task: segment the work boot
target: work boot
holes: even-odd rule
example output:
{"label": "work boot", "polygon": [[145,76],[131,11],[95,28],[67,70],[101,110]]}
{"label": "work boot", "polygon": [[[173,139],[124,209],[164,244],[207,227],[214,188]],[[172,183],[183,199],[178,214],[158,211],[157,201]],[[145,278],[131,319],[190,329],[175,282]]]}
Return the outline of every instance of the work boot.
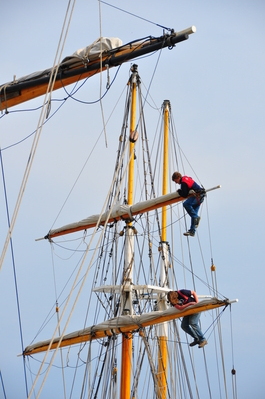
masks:
{"label": "work boot", "polygon": [[198,344],[199,344],[199,340],[197,339],[193,339],[195,340],[188,345],[191,347],[192,347]]}
{"label": "work boot", "polygon": [[198,346],[199,348],[203,348],[204,346],[208,344],[207,340],[203,340],[205,341],[201,341]]}
{"label": "work boot", "polygon": [[183,233],[184,236],[193,236],[191,237],[195,236],[195,232],[190,230],[186,231],[188,232]]}

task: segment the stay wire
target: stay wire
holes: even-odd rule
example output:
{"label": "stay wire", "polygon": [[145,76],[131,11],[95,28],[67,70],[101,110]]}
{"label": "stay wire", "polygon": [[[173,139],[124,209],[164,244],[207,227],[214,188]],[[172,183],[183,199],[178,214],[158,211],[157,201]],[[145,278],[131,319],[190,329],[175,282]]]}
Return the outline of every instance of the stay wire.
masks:
{"label": "stay wire", "polygon": [[[149,81],[149,86],[147,88],[146,97],[145,95],[144,101],[141,105],[142,109],[142,113],[143,112],[145,105],[146,102],[149,95],[150,89],[153,82],[154,77],[157,69],[160,58],[162,53],[162,49],[163,47],[161,45],[161,49],[159,51],[158,59],[156,61],[153,72],[151,76],[150,83]],[[136,129],[137,129],[139,122],[136,125]]]}
{"label": "stay wire", "polygon": [[101,0],[98,1],[106,5],[116,9],[122,12],[135,17],[136,18],[140,19],[154,25],[170,31],[172,31],[172,29],[159,24],[135,14],[127,11],[118,7]]}
{"label": "stay wire", "polygon": [[[27,165],[24,174],[15,206],[10,224],[2,251],[0,261],[0,269],[1,269],[10,242],[21,204],[27,184],[30,173],[36,153],[42,130],[44,120],[48,117],[50,106],[49,108],[52,93],[55,81],[59,66],[57,62],[57,58],[60,57],[63,50],[68,30],[69,25],[73,11],[73,5],[71,15],[68,22],[68,26],[66,32],[62,45],[61,44],[62,41],[63,31],[66,25],[67,13],[66,14],[64,22],[64,27],[62,30],[56,54],[54,61],[54,65],[52,69],[52,73],[50,77],[41,112],[38,122],[36,135],[34,137]],[[70,0],[68,7],[69,8],[71,0]],[[61,46],[61,51],[59,51],[60,47]]]}
{"label": "stay wire", "polygon": [[[55,357],[59,348],[64,335],[77,302],[83,288],[88,275],[91,268],[93,264],[96,251],[90,260],[89,264],[86,269],[84,277],[80,287],[74,299],[74,303],[71,307],[70,313],[67,319],[63,330],[62,335],[58,341],[53,353],[48,367],[43,378],[41,385],[39,388],[38,397],[43,387],[49,373]],[[82,269],[85,263],[86,257],[89,251],[91,244],[93,240],[93,236],[92,236],[86,252],[83,258],[76,276],[71,288],[70,293],[68,297],[60,317],[60,325],[62,321],[75,287]],[[49,347],[47,350],[43,359],[37,375],[32,386],[31,390],[29,394],[29,398],[30,398],[35,388],[37,381],[41,374],[42,369],[46,361],[51,346],[57,334],[58,330],[58,325],[54,331],[52,338],[51,337]],[[94,236],[98,228],[99,222],[106,204],[105,200],[97,225],[94,230]],[[101,240],[103,233],[103,231],[98,240],[97,249]],[[106,221],[104,227],[105,229],[108,222]],[[110,208],[108,216],[109,217],[111,210]],[[115,182],[115,175],[113,180]],[[109,192],[107,196],[108,198]]]}
{"label": "stay wire", "polygon": [[[225,393],[224,393],[226,398],[228,398],[226,379],[226,376],[224,362],[224,354],[222,342],[222,337],[220,321],[221,317],[224,313],[225,309],[226,310],[227,306],[225,306],[222,310],[222,311],[218,313],[213,321],[207,329],[204,334],[206,334],[212,327],[212,331],[209,336],[210,337],[212,333],[214,333],[215,341],[215,348],[216,346],[216,340],[215,329],[217,325],[220,345],[221,358],[222,362],[223,376]],[[212,395],[208,371],[207,361],[206,356],[204,351],[204,360],[207,377],[209,393],[211,399]],[[219,388],[220,398],[222,395],[221,391],[220,378],[220,371],[219,364],[218,360],[216,365],[217,369],[217,376],[218,378]]]}
{"label": "stay wire", "polygon": [[[18,318],[20,334],[20,338],[22,351],[23,352],[24,345],[23,340],[22,324],[19,297],[17,279],[14,252],[12,236],[10,238],[10,246],[12,262],[13,271],[15,288]],[[4,168],[3,164],[2,151],[0,147],[0,158],[2,175],[4,192],[6,209],[6,213],[8,225],[9,230],[10,228],[10,218],[8,202],[7,196],[7,192],[5,179]],[[28,390],[26,374],[25,359],[23,358],[24,377],[25,381],[26,393],[28,397]]]}
{"label": "stay wire", "polygon": [[[73,96],[73,94],[77,93],[86,82],[87,82],[88,78],[74,91],[74,89],[70,92],[69,93],[66,89],[64,85],[63,89],[67,95],[68,96],[62,99],[51,99],[51,102],[57,102],[59,101],[63,103],[43,122],[43,125],[45,125],[61,108],[69,98],[79,103],[90,105],[91,104],[95,104],[101,101],[107,94],[116,79],[121,66],[119,66],[111,82],[106,90],[102,95],[101,97],[95,100],[91,101],[83,101],[78,99]],[[35,134],[36,134],[37,130],[36,128],[34,131],[19,141],[2,148],[2,152],[13,147],[20,144]],[[23,109],[14,111],[10,111],[9,114],[11,113],[24,112],[30,112],[35,111],[43,107],[43,105],[36,108],[32,109]]]}
{"label": "stay wire", "polygon": [[217,372],[219,387],[220,397],[222,396],[221,387],[221,375],[219,363],[217,355],[217,337],[215,332],[217,327],[218,334],[219,340],[219,348],[221,356],[222,371],[224,392],[226,399],[228,398],[227,382],[225,365],[224,358],[224,352],[222,336],[221,324],[220,321],[221,317],[226,309],[228,305],[223,308],[221,312],[217,313],[217,308],[216,311],[216,317],[212,323],[208,328],[205,333],[212,327],[213,328],[211,334],[214,333],[215,341],[216,357],[217,363],[216,361]]}
{"label": "stay wire", "polygon": [[232,371],[231,369],[232,380],[233,398],[236,399],[237,399],[237,390],[236,377],[236,373],[234,357],[234,349],[233,336],[233,332],[232,313],[232,307],[230,304],[230,323],[231,329],[230,327],[231,339],[231,344],[232,362]]}
{"label": "stay wire", "polygon": [[7,398],[5,390],[4,383],[1,370],[0,371],[0,378],[3,392],[4,398],[4,399],[8,399]]}
{"label": "stay wire", "polygon": [[[104,129],[102,129],[99,135],[96,139],[82,167],[79,173],[68,194],[59,211],[53,223],[52,224],[51,229],[52,229],[63,210],[73,191],[86,166],[96,147],[97,146],[104,131]],[[107,125],[109,121],[115,108],[121,97],[122,96],[120,96],[115,105],[113,110],[109,116],[106,122]]]}
{"label": "stay wire", "polygon": [[[107,136],[105,119],[103,105],[101,98],[102,96],[102,55],[102,41],[100,41],[100,90],[99,94],[100,100],[100,105],[102,120],[103,124],[103,128],[105,140],[105,145],[107,149],[108,146]],[[99,1],[99,17],[100,33],[100,37],[102,37],[101,10],[101,5]]]}

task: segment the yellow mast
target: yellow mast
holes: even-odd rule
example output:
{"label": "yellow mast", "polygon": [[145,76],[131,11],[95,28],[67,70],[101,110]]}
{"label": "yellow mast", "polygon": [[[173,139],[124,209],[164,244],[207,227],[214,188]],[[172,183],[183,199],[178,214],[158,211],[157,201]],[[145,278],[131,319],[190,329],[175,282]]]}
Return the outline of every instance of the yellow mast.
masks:
{"label": "yellow mast", "polygon": [[[135,63],[131,68],[132,75],[131,76],[128,84],[131,84],[131,103],[130,126],[129,164],[128,181],[128,204],[129,206],[133,204],[134,189],[134,144],[137,138],[136,125],[136,99],[138,80],[138,75],[137,66]],[[131,285],[133,276],[134,256],[134,243],[132,223],[128,223],[126,230],[126,250],[125,255],[124,278],[123,287],[124,285],[124,291],[122,295],[122,314],[133,314],[131,291]],[[122,334],[121,378],[120,399],[130,399],[131,383],[132,353],[132,333]]]}
{"label": "yellow mast", "polygon": [[[164,136],[163,157],[163,182],[162,195],[166,195],[168,192],[168,153],[169,131],[169,118],[170,102],[166,99],[163,104],[164,116]],[[161,238],[162,242],[166,241],[166,237],[167,217],[167,207],[163,205],[162,210],[162,219]]]}
{"label": "yellow mast", "polygon": [[[158,380],[160,399],[166,399],[167,393],[167,361],[168,363],[167,344],[168,328],[167,323],[159,324],[158,339]],[[169,120],[170,102],[166,99],[163,104],[164,124],[164,134],[163,157],[163,172],[162,195],[166,195],[168,191],[168,153],[169,131]],[[167,281],[168,259],[168,245],[166,241],[167,213],[167,207],[163,205],[162,210],[161,237],[161,249],[162,253],[161,262],[160,283],[162,287],[168,287]],[[167,308],[165,296],[161,297],[158,306],[158,310],[166,310]]]}

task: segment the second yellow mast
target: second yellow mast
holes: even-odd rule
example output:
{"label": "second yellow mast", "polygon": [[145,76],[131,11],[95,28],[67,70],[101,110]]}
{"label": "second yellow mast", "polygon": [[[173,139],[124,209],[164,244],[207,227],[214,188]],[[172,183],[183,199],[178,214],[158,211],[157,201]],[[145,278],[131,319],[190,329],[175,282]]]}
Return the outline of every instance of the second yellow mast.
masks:
{"label": "second yellow mast", "polygon": [[[158,391],[161,399],[166,399],[167,395],[167,365],[168,361],[167,344],[168,328],[167,323],[164,323],[159,326],[158,337],[158,381],[159,387]],[[169,122],[170,104],[168,100],[165,100],[163,104],[164,128],[163,136],[164,140],[163,151],[163,155],[162,194],[164,195],[168,193],[168,156],[169,134]],[[168,287],[168,247],[166,231],[167,227],[167,208],[165,205],[162,209],[161,238],[161,244],[160,248],[162,253],[161,260],[160,283],[161,287]],[[161,296],[158,306],[159,310],[167,310],[167,305],[166,300],[164,296]]]}

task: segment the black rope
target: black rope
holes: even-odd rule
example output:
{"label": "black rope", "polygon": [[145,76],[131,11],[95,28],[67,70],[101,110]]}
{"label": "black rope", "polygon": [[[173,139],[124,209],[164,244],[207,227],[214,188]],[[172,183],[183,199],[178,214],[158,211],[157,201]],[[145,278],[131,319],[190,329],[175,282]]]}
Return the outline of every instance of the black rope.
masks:
{"label": "black rope", "polygon": [[[93,101],[86,101],[80,100],[74,97],[74,96],[81,88],[87,81],[90,78],[88,78],[76,89],[74,89],[70,92],[67,91],[65,86],[62,87],[67,95],[68,96],[62,99],[52,99],[51,102],[55,102],[62,101],[62,104],[47,118],[43,124],[44,125],[56,114],[69,98],[70,98],[75,101],[80,103],[89,105],[91,104],[95,104],[101,101],[107,94],[117,77],[117,75],[120,69],[121,65],[120,65],[117,70],[111,82],[106,90],[102,95],[101,97]],[[35,134],[37,130],[34,130],[34,131],[19,141],[2,148],[2,151],[6,150],[23,142]],[[44,106],[42,105],[40,106],[35,108],[29,109],[24,109],[13,111],[9,111],[8,113],[26,112],[30,112],[35,111],[40,109]],[[3,114],[0,119],[4,116]]]}
{"label": "black rope", "polygon": [[[209,326],[204,333],[205,334],[209,331],[211,327],[215,327],[214,326],[221,317],[224,312],[226,309],[228,305],[226,305],[222,310],[213,321]],[[212,334],[211,332],[210,336]]]}
{"label": "black rope", "polygon": [[232,380],[233,398],[236,399],[237,399],[237,390],[236,375],[236,371],[234,361],[234,349],[233,336],[233,332],[232,315],[232,310],[231,312],[232,307],[230,304],[230,317],[231,335],[231,341],[232,359],[232,368],[231,372]]}
{"label": "black rope", "polygon": [[7,398],[4,385],[2,374],[1,369],[0,371],[0,378],[3,391],[4,397],[4,399],[8,399]]}
{"label": "black rope", "polygon": [[[9,145],[3,148],[1,151],[4,151],[13,147],[20,144],[32,136],[37,132],[37,130],[36,128],[33,132],[19,141],[15,143]],[[42,126],[46,124],[60,109],[64,104],[66,102],[67,98],[62,99],[64,100],[51,100],[54,101],[63,101],[63,102],[52,114],[52,115],[48,117],[45,121]],[[18,112],[24,112],[35,111],[43,107],[43,105],[34,109],[28,109],[22,110],[12,111],[9,113]]]}
{"label": "black rope", "polygon": [[[17,278],[16,273],[16,268],[14,254],[13,244],[12,237],[10,237],[10,245],[12,262],[14,279],[16,298],[19,326],[20,333],[20,337],[22,352],[23,352],[24,347],[22,329],[22,325],[20,308],[18,292]],[[4,193],[5,198],[6,210],[8,225],[9,230],[10,228],[10,219],[6,188],[4,171],[2,155],[2,151],[0,148],[0,158],[2,174]],[[28,390],[26,374],[25,361],[24,357],[23,360],[24,374],[26,391],[27,397],[28,395]]]}
{"label": "black rope", "polygon": [[173,31],[173,29],[165,27],[165,26],[159,24],[142,17],[140,17],[140,16],[127,11],[118,7],[108,3],[100,0],[100,2],[111,7],[116,9],[120,11],[133,16],[137,18],[147,22],[156,26],[160,27],[169,31]]}

